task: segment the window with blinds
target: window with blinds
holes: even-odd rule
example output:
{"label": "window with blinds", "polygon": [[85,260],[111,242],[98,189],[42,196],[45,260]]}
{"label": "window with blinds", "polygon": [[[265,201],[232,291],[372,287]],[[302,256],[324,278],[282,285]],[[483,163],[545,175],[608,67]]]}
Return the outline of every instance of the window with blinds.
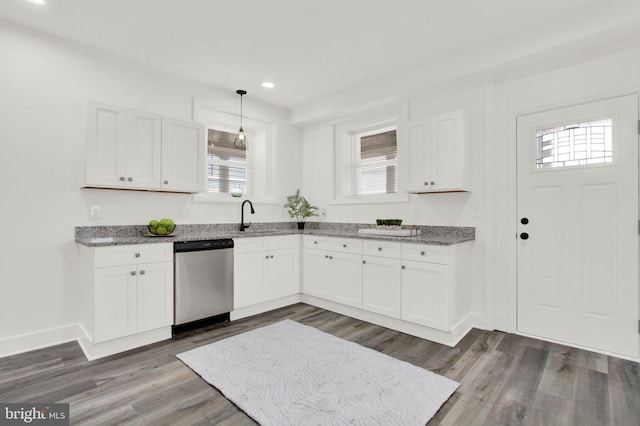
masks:
{"label": "window with blinds", "polygon": [[397,141],[397,129],[393,127],[360,134],[356,136],[356,143],[359,154],[359,159],[356,169],[356,179],[358,191],[358,195],[386,194],[397,193],[397,162],[398,158]]}
{"label": "window with blinds", "polygon": [[237,134],[209,128],[208,131],[207,157],[208,163],[208,192],[213,193],[229,193],[233,188],[237,187],[241,188],[243,192],[247,193],[247,150],[233,145]]}

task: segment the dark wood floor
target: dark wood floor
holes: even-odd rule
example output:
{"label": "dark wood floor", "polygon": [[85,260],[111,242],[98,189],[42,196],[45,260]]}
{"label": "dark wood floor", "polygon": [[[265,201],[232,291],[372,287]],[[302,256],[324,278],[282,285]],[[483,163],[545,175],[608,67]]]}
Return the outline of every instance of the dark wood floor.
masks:
{"label": "dark wood floor", "polygon": [[640,425],[640,377],[637,363],[507,333],[473,330],[454,348],[448,347],[303,304],[298,304],[261,315],[212,327],[200,332],[91,362],[87,361],[76,342],[0,359],[0,402],[70,402],[72,424],[235,425],[255,423],[177,359],[175,354],[233,335],[288,318],[387,354],[460,382],[461,386],[428,425],[520,425]]}

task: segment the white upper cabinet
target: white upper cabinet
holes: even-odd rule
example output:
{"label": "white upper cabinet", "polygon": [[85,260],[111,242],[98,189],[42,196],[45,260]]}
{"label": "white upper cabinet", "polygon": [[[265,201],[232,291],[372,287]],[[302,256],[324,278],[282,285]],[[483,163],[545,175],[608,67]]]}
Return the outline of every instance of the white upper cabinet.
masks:
{"label": "white upper cabinet", "polygon": [[204,186],[205,138],[205,126],[199,123],[163,117],[162,122],[162,189],[167,191],[188,192],[201,192]]}
{"label": "white upper cabinet", "polygon": [[127,169],[126,159],[127,153],[127,112],[125,108],[96,102],[90,102],[87,124],[87,134],[85,155],[86,159],[86,184],[92,186],[126,187]]}
{"label": "white upper cabinet", "polygon": [[128,187],[146,189],[160,189],[161,157],[161,116],[150,113],[129,110],[127,113],[127,149],[126,160],[127,178],[125,183]]}
{"label": "white upper cabinet", "polygon": [[435,116],[422,120],[410,121],[407,126],[409,156],[409,184],[406,191],[413,193],[444,192],[467,191],[469,190],[465,140],[464,131],[464,112],[460,110]]}
{"label": "white upper cabinet", "polygon": [[86,154],[86,173],[85,186],[97,187],[184,192],[200,192],[204,186],[204,159],[205,143],[204,126],[200,123],[178,120],[146,112],[132,110],[122,107],[94,101],[90,101],[87,125]]}

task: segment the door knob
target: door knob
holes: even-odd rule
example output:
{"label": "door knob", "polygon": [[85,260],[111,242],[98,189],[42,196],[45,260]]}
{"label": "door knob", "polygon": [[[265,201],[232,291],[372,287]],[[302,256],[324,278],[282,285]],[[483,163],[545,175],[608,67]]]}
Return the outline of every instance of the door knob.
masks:
{"label": "door knob", "polygon": [[522,217],[520,223],[521,221],[521,224],[525,225],[529,223],[529,219],[525,217]]}
{"label": "door knob", "polygon": [[526,240],[529,238],[529,234],[525,232],[523,233],[521,233],[520,236],[521,239]]}

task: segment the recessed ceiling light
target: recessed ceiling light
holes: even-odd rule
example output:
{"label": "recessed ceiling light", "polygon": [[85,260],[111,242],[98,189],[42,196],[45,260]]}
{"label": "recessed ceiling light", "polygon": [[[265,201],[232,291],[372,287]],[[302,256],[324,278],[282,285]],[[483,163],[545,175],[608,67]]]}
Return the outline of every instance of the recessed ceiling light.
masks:
{"label": "recessed ceiling light", "polygon": [[275,86],[275,84],[271,82],[266,82],[262,83],[262,85],[264,88],[274,88]]}
{"label": "recessed ceiling light", "polygon": [[37,5],[45,5],[45,0],[25,0],[28,2]]}

